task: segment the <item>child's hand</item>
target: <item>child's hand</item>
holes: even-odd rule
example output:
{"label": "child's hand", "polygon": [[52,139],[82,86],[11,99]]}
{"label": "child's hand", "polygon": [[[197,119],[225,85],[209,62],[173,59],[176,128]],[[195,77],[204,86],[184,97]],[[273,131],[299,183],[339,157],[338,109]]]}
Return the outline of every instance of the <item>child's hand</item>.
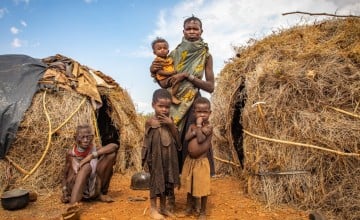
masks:
{"label": "child's hand", "polygon": [[159,124],[165,125],[169,125],[173,124],[173,120],[169,117],[165,115],[158,115],[157,117],[159,122],[161,123]]}
{"label": "child's hand", "polygon": [[176,74],[172,76],[171,75],[170,81],[171,85],[174,85],[184,80],[185,79],[187,74],[185,73],[179,73],[177,74]]}
{"label": "child's hand", "polygon": [[164,62],[160,60],[154,60],[151,65],[150,70],[151,73],[155,73],[163,68],[164,64]]}
{"label": "child's hand", "polygon": [[198,117],[197,119],[196,117],[196,125],[201,125],[202,127],[203,122],[203,118],[202,117]]}
{"label": "child's hand", "polygon": [[205,134],[207,136],[209,136],[212,132],[213,129],[211,125],[207,125],[207,126],[202,127],[202,129],[201,129],[204,135]]}

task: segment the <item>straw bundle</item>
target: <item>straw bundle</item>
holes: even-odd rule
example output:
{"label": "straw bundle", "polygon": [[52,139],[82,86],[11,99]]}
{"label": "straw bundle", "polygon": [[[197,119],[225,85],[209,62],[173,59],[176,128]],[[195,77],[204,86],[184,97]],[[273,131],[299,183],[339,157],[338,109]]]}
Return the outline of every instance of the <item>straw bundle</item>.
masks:
{"label": "straw bundle", "polygon": [[[267,37],[260,41],[251,41],[247,47],[237,48],[238,54],[225,67],[217,80],[217,86],[213,98],[214,107],[213,124],[217,125],[214,138],[215,154],[219,157],[227,159],[239,165],[243,160],[242,178],[246,184],[246,191],[255,197],[266,202],[269,206],[285,202],[304,209],[321,209],[327,212],[329,216],[336,216],[342,219],[353,219],[360,216],[360,145],[360,116],[359,112],[360,94],[360,19],[349,18],[328,20],[307,26],[298,26]],[[234,166],[220,162],[217,165],[219,171],[232,170]]]}

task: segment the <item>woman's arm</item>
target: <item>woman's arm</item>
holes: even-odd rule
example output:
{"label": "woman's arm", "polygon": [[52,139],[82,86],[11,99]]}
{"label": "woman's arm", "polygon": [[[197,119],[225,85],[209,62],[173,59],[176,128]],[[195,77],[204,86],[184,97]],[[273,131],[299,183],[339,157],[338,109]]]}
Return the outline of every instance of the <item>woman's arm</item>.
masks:
{"label": "woman's arm", "polygon": [[213,60],[211,55],[209,55],[206,60],[205,65],[205,81],[201,79],[194,77],[188,73],[179,73],[175,75],[170,78],[170,83],[173,85],[180,82],[185,79],[186,79],[190,82],[196,87],[203,90],[208,92],[211,93],[214,91],[214,79],[213,64]]}
{"label": "woman's arm", "polygon": [[208,92],[211,93],[214,91],[214,79],[213,64],[213,60],[211,55],[209,55],[206,60],[205,67],[205,81],[201,79],[195,78],[197,77],[190,79],[188,74],[187,78],[192,84],[198,88],[199,88]]}

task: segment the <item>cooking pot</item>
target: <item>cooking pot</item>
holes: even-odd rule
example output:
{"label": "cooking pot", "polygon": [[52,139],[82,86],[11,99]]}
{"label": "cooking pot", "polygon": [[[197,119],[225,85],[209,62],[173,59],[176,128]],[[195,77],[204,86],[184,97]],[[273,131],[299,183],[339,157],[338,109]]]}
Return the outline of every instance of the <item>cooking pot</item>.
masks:
{"label": "cooking pot", "polygon": [[150,174],[144,171],[140,171],[142,172],[135,173],[131,178],[131,184],[130,188],[134,190],[148,190],[150,186]]}
{"label": "cooking pot", "polygon": [[1,199],[1,203],[3,208],[9,210],[15,210],[23,208],[27,206],[29,202],[29,193],[27,190],[21,189],[12,189],[14,190],[7,191],[2,194]]}

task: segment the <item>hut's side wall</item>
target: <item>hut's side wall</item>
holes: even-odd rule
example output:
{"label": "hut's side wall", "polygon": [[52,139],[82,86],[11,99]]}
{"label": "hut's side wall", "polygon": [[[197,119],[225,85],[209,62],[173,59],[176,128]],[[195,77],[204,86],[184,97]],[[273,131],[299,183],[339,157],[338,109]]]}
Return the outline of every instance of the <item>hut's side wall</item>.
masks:
{"label": "hut's side wall", "polygon": [[[37,93],[34,97],[31,105],[27,111],[19,127],[16,139],[11,148],[7,156],[9,158],[25,170],[30,171],[40,159],[49,141],[49,126],[43,106],[46,108],[50,118],[51,124],[51,130],[53,131],[62,124],[65,123],[60,129],[51,136],[51,141],[49,146],[49,150],[46,155],[44,160],[35,172],[24,181],[21,181],[26,175],[19,172],[11,166],[4,160],[0,161],[1,171],[5,170],[5,167],[11,167],[13,171],[12,181],[17,185],[28,188],[38,190],[44,189],[48,190],[58,186],[61,180],[63,167],[65,160],[66,151],[74,144],[74,132],[78,124],[88,123],[93,125],[93,118],[92,107],[85,97],[75,93],[63,91],[56,93],[47,93],[45,97],[45,105],[43,105],[44,92]],[[2,178],[3,186],[5,186],[9,180]],[[74,113],[73,117],[67,121],[68,117]],[[79,111],[75,110],[80,106]],[[84,99],[85,103],[81,104]]]}
{"label": "hut's side wall", "polygon": [[[97,125],[96,120],[96,115],[88,98],[73,92],[61,90],[55,93],[46,93],[45,100],[45,106],[48,112],[51,123],[51,132],[63,124],[65,124],[52,135],[48,151],[43,161],[35,172],[24,181],[21,180],[27,175],[14,168],[7,160],[0,160],[0,172],[6,174],[6,170],[11,167],[13,175],[11,179],[4,175],[0,175],[0,183],[2,191],[10,183],[10,187],[19,186],[38,191],[42,190],[51,191],[54,187],[59,187],[63,176],[63,168],[65,160],[65,153],[74,143],[74,135],[77,125],[87,123],[92,125],[94,132]],[[100,94],[106,96],[111,111],[107,112],[113,123],[120,132],[120,147],[117,160],[115,167],[116,172],[138,171],[141,167],[140,150],[141,148],[142,130],[138,124],[137,116],[132,102],[127,92],[118,87],[113,89],[100,89]],[[48,121],[45,114],[43,104],[44,92],[38,92],[34,97],[31,105],[27,111],[19,127],[16,139],[6,157],[25,170],[30,171],[40,159],[48,143],[49,133],[49,128]],[[95,139],[96,144],[100,144],[100,138],[98,135]]]}
{"label": "hut's side wall", "polygon": [[[237,96],[226,90],[234,89],[229,82],[241,82],[245,76],[246,103],[241,112],[241,122],[244,129],[244,140],[245,168],[242,176],[247,185],[246,189],[252,195],[266,202],[269,206],[284,203],[307,209],[320,209],[327,211],[328,215],[343,219],[352,219],[360,214],[360,189],[359,185],[360,177],[359,137],[360,133],[359,113],[360,93],[360,19],[335,19],[308,26],[295,27],[270,36],[247,47],[239,49],[238,57],[225,67],[217,81],[217,86],[223,88],[221,95],[214,95],[215,99],[219,97],[233,105]],[[219,131],[223,131],[225,137],[231,137],[230,129],[223,126]],[[215,149],[226,150],[214,136]],[[230,115],[235,106],[228,106],[225,116]],[[215,104],[214,112],[226,110],[223,106],[219,110]],[[335,151],[331,152],[315,148],[320,147]],[[354,156],[344,155],[340,153],[354,153]],[[228,147],[233,142],[230,138]],[[220,102],[213,99],[214,104]],[[290,142],[302,144],[302,146],[297,145]]]}

